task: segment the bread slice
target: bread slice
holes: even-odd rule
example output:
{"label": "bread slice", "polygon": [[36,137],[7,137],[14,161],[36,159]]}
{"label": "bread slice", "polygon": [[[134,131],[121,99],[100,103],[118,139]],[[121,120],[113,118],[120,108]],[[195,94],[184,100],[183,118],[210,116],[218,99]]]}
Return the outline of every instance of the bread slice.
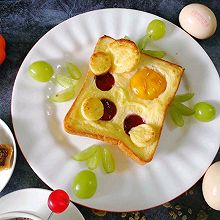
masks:
{"label": "bread slice", "polygon": [[13,147],[11,145],[5,144],[0,144],[0,171],[7,169],[9,169],[11,166],[11,160],[13,152]]}
{"label": "bread slice", "polygon": [[[112,65],[109,71],[114,78],[114,84],[111,89],[104,91],[100,90],[96,84],[96,76],[90,69],[87,74],[84,84],[79,94],[64,119],[64,127],[67,132],[71,134],[85,136],[97,139],[117,146],[128,156],[140,164],[144,164],[152,160],[153,156],[158,145],[161,132],[167,108],[171,102],[178,88],[182,75],[184,71],[182,67],[164,60],[152,57],[142,53],[138,49],[135,43],[129,40],[122,39],[116,40],[107,36],[103,36],[98,41],[95,47],[94,53],[104,52],[110,56],[112,60]],[[144,69],[154,71],[163,77],[167,83],[164,89],[157,97],[148,99],[137,96],[131,86],[131,78],[139,71]],[[96,120],[88,114],[86,118],[84,113],[89,111],[97,115],[99,114],[99,119],[103,114],[103,108],[98,101],[105,99],[109,100],[115,104],[117,112],[111,120],[107,121],[100,119]],[[125,130],[125,120],[128,115],[139,115],[144,122],[137,126],[131,128],[127,134]],[[96,99],[96,104],[90,106],[85,104],[85,99],[88,104],[92,99]],[[152,83],[157,87],[152,91],[158,93],[157,84],[161,82],[153,80]]]}

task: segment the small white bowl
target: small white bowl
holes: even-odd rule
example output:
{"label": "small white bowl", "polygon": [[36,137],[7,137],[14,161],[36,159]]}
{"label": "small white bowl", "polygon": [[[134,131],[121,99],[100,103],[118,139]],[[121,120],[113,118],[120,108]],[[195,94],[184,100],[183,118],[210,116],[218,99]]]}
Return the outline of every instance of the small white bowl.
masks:
{"label": "small white bowl", "polygon": [[10,169],[6,170],[0,171],[0,192],[2,191],[8,182],[11,177],[14,170],[15,165],[16,161],[17,153],[15,140],[13,135],[11,131],[4,121],[0,119],[0,144],[9,144],[14,147],[13,148],[12,165]]}
{"label": "small white bowl", "polygon": [[22,212],[8,212],[6,213],[0,214],[0,220],[9,220],[17,218],[28,218],[32,220],[43,220],[37,216],[33,214]]}

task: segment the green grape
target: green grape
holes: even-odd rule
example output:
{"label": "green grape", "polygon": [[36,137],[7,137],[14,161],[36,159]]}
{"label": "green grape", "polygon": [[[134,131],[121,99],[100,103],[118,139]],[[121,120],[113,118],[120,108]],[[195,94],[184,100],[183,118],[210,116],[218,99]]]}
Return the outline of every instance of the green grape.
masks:
{"label": "green grape", "polygon": [[65,64],[65,66],[68,74],[69,73],[73,79],[78,80],[82,77],[82,74],[78,67],[72,63],[68,62]]}
{"label": "green grape", "polygon": [[149,36],[148,35],[144,35],[138,42],[138,46],[140,50],[142,50],[147,46],[147,42],[149,38]]}
{"label": "green grape", "polygon": [[167,54],[163,51],[159,51],[147,50],[142,50],[143,53],[157,58],[162,58]]}
{"label": "green grape", "polygon": [[169,109],[169,112],[171,117],[173,121],[177,126],[182,127],[184,126],[184,121],[182,116],[178,110],[175,106],[171,105]]}
{"label": "green grape", "polygon": [[79,153],[74,155],[73,158],[75,160],[80,161],[84,161],[88,159],[93,156],[96,152],[98,148],[98,146],[96,145],[92,145],[92,146],[84,150]]}
{"label": "green grape", "polygon": [[148,24],[146,32],[147,32],[148,37],[149,37],[154,40],[156,40],[160,39],[165,35],[166,31],[166,27],[164,22],[160,20],[156,19],[153,20]]}
{"label": "green grape", "polygon": [[174,105],[179,111],[182,115],[189,116],[194,114],[195,112],[195,111],[186,106],[181,103],[175,102],[173,102],[172,105]]}
{"label": "green grape", "polygon": [[173,100],[175,102],[184,102],[190,100],[192,97],[193,99],[194,93],[187,93],[185,94],[176,95]]}
{"label": "green grape", "polygon": [[36,61],[29,66],[28,71],[29,75],[35,80],[42,82],[46,82],[49,81],[52,76],[54,72],[52,66],[48,63],[44,61]]}
{"label": "green grape", "polygon": [[195,113],[194,115],[197,120],[204,122],[208,122],[214,119],[216,114],[216,110],[215,107],[210,104],[206,102],[198,102],[200,103],[196,103],[194,107]]}
{"label": "green grape", "polygon": [[102,162],[103,168],[106,173],[112,173],[115,169],[115,165],[114,160],[110,151],[106,148],[102,148]]}
{"label": "green grape", "polygon": [[75,86],[77,83],[77,81],[72,79],[72,78],[69,77],[65,75],[61,74],[57,74],[55,77],[55,81],[61,86],[65,88],[67,88]]}
{"label": "green grape", "polygon": [[75,91],[74,87],[70,87],[68,88],[67,88],[58,92],[59,93],[54,94],[51,96],[50,96],[49,100],[53,102],[63,102],[71,100],[74,96],[75,95]]}
{"label": "green grape", "polygon": [[84,171],[79,172],[75,177],[72,184],[72,192],[79,198],[86,199],[90,198],[95,194],[97,187],[97,179],[95,173],[91,171],[87,170],[82,170]]}
{"label": "green grape", "polygon": [[95,154],[92,155],[87,161],[87,165],[88,169],[92,170],[96,169],[101,158],[101,155],[100,148],[99,146]]}

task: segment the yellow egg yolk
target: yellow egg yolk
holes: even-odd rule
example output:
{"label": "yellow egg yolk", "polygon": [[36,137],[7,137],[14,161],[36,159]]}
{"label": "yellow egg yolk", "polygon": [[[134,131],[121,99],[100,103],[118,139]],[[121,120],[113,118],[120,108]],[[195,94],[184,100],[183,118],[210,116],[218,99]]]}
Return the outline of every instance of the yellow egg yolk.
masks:
{"label": "yellow egg yolk", "polygon": [[134,75],[131,79],[130,82],[131,87],[134,93],[140,98],[148,100],[152,100],[156,98],[165,91],[167,84],[165,77],[163,76],[159,73],[151,69],[145,67],[136,73]]}

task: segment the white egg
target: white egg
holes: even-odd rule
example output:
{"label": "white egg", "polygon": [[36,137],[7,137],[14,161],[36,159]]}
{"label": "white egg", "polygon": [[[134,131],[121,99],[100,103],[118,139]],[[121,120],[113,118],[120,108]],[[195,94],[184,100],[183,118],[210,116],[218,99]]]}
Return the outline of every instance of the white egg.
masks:
{"label": "white egg", "polygon": [[213,208],[213,209],[220,210],[220,161],[219,161],[210,166],[204,176],[203,180],[202,189],[204,197],[209,206]]}
{"label": "white egg", "polygon": [[179,15],[179,21],[182,28],[191,35],[199,39],[205,39],[211,36],[215,33],[217,26],[217,22],[215,14],[206,6],[201,4],[194,3],[186,6],[182,9]]}

